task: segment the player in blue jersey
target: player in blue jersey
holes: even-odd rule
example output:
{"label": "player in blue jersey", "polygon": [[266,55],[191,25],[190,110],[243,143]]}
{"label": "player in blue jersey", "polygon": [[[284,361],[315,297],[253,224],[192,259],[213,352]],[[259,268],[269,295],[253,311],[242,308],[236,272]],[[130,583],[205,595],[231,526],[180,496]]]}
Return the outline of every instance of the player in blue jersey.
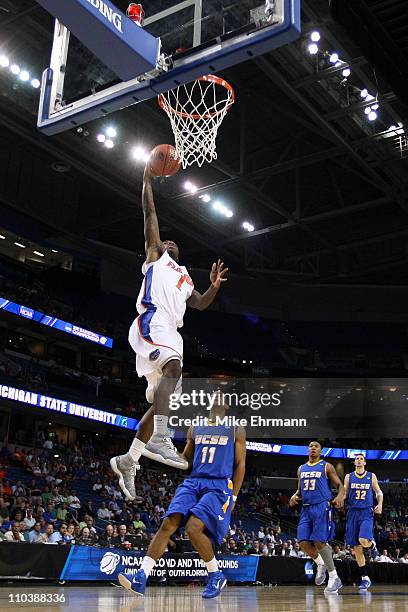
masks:
{"label": "player in blue jersey", "polygon": [[119,574],[119,581],[122,586],[136,595],[144,595],[147,580],[156,562],[164,553],[170,538],[180,526],[184,525],[193,546],[205,563],[209,575],[207,584],[202,596],[207,599],[218,596],[226,583],[226,576],[219,570],[217,561],[214,555],[213,542],[220,544],[228,531],[231,514],[245,475],[245,459],[246,453],[245,430],[241,427],[236,428],[217,424],[225,415],[225,406],[218,405],[211,409],[208,425],[190,428],[187,437],[187,443],[182,456],[192,465],[192,472],[177,489],[160,528],[150,545],[139,570],[132,579],[123,574]]}
{"label": "player in blue jersey", "polygon": [[[293,508],[301,499],[302,503],[302,509],[298,525],[297,535],[302,551],[316,562],[317,568],[315,582],[318,586],[324,583],[327,569],[329,576],[329,581],[324,593],[337,593],[342,586],[341,581],[337,574],[334,564],[331,548],[327,542],[334,537],[334,526],[332,518],[332,505],[339,508],[343,506],[345,495],[344,488],[336,472],[334,466],[321,459],[322,448],[319,442],[313,440],[309,445],[309,461],[298,468],[298,489],[291,498],[289,503]],[[336,487],[338,494],[332,501],[331,487]]]}
{"label": "player in blue jersey", "polygon": [[[359,453],[354,456],[355,471],[345,476],[344,486],[348,502],[348,508],[346,526],[346,544],[352,546],[358,566],[361,581],[359,586],[359,590],[366,590],[372,585],[366,569],[366,563],[363,548],[371,549],[371,556],[374,560],[378,555],[374,537],[374,514],[382,514],[383,495],[375,474],[366,470],[366,461],[364,455]],[[376,494],[377,504],[373,511],[373,490]]]}

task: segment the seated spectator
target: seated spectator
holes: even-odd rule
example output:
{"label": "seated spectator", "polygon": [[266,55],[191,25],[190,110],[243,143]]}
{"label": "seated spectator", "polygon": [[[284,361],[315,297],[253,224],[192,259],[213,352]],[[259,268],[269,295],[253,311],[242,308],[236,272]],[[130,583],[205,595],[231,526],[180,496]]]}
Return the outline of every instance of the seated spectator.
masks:
{"label": "seated spectator", "polygon": [[50,501],[47,505],[46,509],[43,516],[46,522],[49,523],[54,524],[57,520],[57,512],[56,512],[54,504]]}
{"label": "seated spectator", "polygon": [[43,541],[43,535],[41,527],[41,523],[37,521],[32,528],[29,533],[29,541],[32,543],[42,543]]}
{"label": "seated spectator", "polygon": [[141,520],[141,516],[140,513],[136,513],[134,516],[133,525],[134,529],[139,529],[144,531],[146,530],[146,526],[144,522]]}
{"label": "seated spectator", "polygon": [[112,525],[108,524],[105,528],[103,535],[101,535],[99,544],[104,547],[114,547],[115,545],[115,540],[116,536],[114,534],[114,529]]}
{"label": "seated spectator", "polygon": [[69,509],[78,510],[81,508],[81,504],[79,499],[76,494],[76,490],[72,490],[71,494],[69,495],[68,496],[68,503]]}
{"label": "seated spectator", "polygon": [[32,507],[28,507],[26,511],[26,516],[23,521],[29,530],[34,526],[36,522],[36,518],[33,515],[33,509]]}
{"label": "seated spectator", "polygon": [[387,549],[384,549],[382,553],[376,560],[377,562],[381,562],[394,563],[395,561],[389,556],[388,551]]}
{"label": "seated spectator", "polygon": [[14,522],[11,527],[11,530],[7,531],[4,536],[5,540],[9,541],[18,542],[22,542],[24,541],[24,537],[22,533],[21,532],[20,525],[18,522]]}
{"label": "seated spectator", "polygon": [[86,526],[81,529],[80,535],[78,539],[76,539],[76,544],[83,545],[91,546],[95,544],[96,542],[95,537],[91,534],[89,529]]}
{"label": "seated spectator", "polygon": [[48,541],[49,544],[54,543],[64,544],[68,543],[67,532],[67,524],[63,522],[60,526],[58,531],[54,531],[49,538]]}
{"label": "seated spectator", "polygon": [[103,520],[111,520],[113,513],[106,507],[106,503],[102,502],[100,507],[97,512],[97,515],[98,519]]}
{"label": "seated spectator", "polygon": [[131,541],[129,536],[127,527],[124,523],[119,526],[119,532],[118,536],[114,539],[115,546],[120,547],[125,547],[125,545]]}

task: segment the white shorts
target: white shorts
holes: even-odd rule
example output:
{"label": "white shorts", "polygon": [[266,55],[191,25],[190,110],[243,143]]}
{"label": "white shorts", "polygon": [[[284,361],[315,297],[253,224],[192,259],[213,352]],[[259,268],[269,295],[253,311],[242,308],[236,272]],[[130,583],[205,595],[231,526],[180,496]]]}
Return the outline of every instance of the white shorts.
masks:
{"label": "white shorts", "polygon": [[[137,317],[131,326],[129,332],[129,342],[136,355],[136,370],[139,377],[146,377],[148,385],[146,392],[146,399],[151,404],[153,403],[154,393],[159,383],[162,376],[162,368],[170,361],[176,359],[183,365],[183,340],[176,328],[173,328],[158,322],[151,321],[147,327],[142,324],[141,317]],[[181,377],[176,387],[175,392],[179,393],[181,390]]]}

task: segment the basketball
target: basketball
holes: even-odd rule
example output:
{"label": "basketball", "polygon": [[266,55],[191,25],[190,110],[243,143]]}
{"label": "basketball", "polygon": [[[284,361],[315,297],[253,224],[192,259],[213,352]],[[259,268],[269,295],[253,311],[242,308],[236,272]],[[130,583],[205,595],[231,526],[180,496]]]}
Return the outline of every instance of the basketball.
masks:
{"label": "basketball", "polygon": [[180,170],[181,164],[180,160],[176,157],[176,149],[171,145],[163,144],[155,147],[151,153],[150,160],[150,164],[153,174],[156,176],[166,177],[175,175]]}

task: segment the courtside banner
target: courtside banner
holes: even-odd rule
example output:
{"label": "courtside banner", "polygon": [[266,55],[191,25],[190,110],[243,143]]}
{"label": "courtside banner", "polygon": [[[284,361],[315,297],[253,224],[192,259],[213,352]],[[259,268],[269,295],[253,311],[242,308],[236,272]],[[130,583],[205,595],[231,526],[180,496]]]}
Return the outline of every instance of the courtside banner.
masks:
{"label": "courtside banner", "polygon": [[[104,581],[108,580],[115,581],[119,573],[124,573],[131,578],[140,567],[145,553],[115,549],[86,547],[82,546],[73,546],[70,552],[60,577],[61,580],[99,580]],[[188,555],[168,556],[159,559],[151,575],[151,581],[165,579],[169,581],[182,582],[201,581],[206,579],[208,575],[204,562],[195,554]],[[240,556],[221,556],[217,558],[220,568],[224,573],[229,581],[238,582],[256,582],[259,559],[259,556]]]}

